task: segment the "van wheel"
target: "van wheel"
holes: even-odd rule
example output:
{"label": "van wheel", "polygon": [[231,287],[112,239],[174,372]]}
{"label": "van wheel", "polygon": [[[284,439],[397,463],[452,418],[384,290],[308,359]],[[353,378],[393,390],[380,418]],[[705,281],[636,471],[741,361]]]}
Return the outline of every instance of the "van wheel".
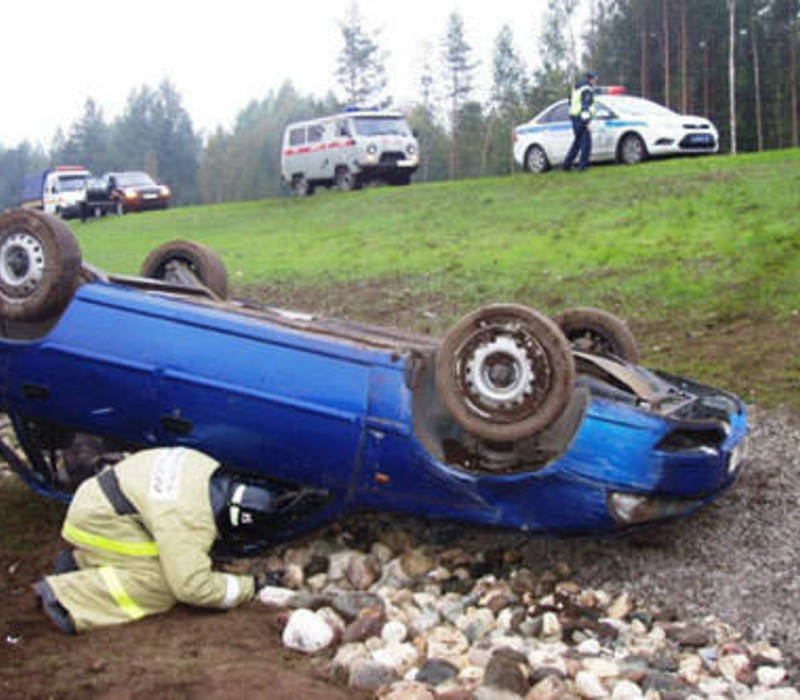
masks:
{"label": "van wheel", "polygon": [[216,252],[204,245],[190,241],[176,240],[160,246],[148,255],[141,268],[141,276],[153,279],[157,279],[183,286],[196,286],[198,283],[212,291],[219,299],[226,299],[228,294],[228,285],[227,272],[223,262]]}
{"label": "van wheel", "polygon": [[349,191],[356,190],[361,188],[361,182],[359,176],[353,173],[345,166],[341,166],[336,172],[335,180],[337,188],[342,191]]}
{"label": "van wheel", "polygon": [[566,339],[556,324],[543,315],[527,307],[513,304],[497,304],[483,307],[462,318],[445,336],[436,358],[436,383],[443,402],[455,420],[467,432],[485,440],[509,442],[532,436],[550,425],[560,416],[570,399],[575,379],[574,361]]}
{"label": "van wheel", "polygon": [[302,175],[295,175],[292,181],[292,190],[294,195],[300,197],[313,195],[314,191],[314,186]]}
{"label": "van wheel", "polygon": [[0,316],[5,319],[19,321],[43,321],[60,313],[72,297],[78,285],[81,266],[81,252],[75,237],[64,222],[52,215],[32,210],[12,209],[0,215]]}
{"label": "van wheel", "polygon": [[615,356],[634,364],[638,362],[640,357],[638,346],[633,335],[624,321],[610,313],[596,308],[584,307],[566,310],[553,318],[564,334],[574,350],[600,355]]}

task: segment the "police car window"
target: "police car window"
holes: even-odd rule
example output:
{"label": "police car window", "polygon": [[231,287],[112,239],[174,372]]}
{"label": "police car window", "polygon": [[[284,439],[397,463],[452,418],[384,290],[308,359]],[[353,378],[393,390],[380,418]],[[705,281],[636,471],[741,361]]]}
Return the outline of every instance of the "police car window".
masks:
{"label": "police car window", "polygon": [[313,143],[321,141],[323,137],[324,131],[324,126],[320,124],[315,125],[308,126],[308,142]]}
{"label": "police car window", "polygon": [[289,141],[290,145],[300,145],[305,143],[305,128],[300,128],[290,130]]}
{"label": "police car window", "polygon": [[567,102],[563,102],[556,105],[548,112],[543,117],[542,121],[547,122],[567,121],[569,117],[569,106]]}

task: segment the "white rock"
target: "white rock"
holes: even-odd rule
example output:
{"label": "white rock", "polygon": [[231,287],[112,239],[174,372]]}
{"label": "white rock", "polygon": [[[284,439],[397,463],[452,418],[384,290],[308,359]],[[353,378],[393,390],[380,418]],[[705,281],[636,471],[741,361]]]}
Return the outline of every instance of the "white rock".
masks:
{"label": "white rock", "polygon": [[769,690],[758,696],[760,700],[800,700],[800,692],[792,688],[775,688]]}
{"label": "white rock", "polygon": [[542,621],[542,631],[541,636],[544,640],[551,641],[556,641],[561,639],[562,633],[562,628],[557,615],[553,612],[549,611],[549,612],[544,613]]}
{"label": "white rock", "polygon": [[729,654],[720,658],[717,665],[721,675],[729,681],[736,681],[738,675],[749,667],[749,660],[747,656],[743,654]]}
{"label": "white rock", "polygon": [[633,619],[630,625],[630,630],[633,635],[638,636],[644,636],[648,634],[648,628],[641,620],[637,619]]}
{"label": "white rock", "polygon": [[698,683],[698,687],[701,692],[708,696],[712,696],[725,695],[730,689],[730,684],[725,680],[718,678],[704,678]]}
{"label": "white rock", "polygon": [[598,678],[616,678],[619,674],[619,668],[616,662],[611,659],[596,657],[598,658],[587,658],[582,661],[583,668]]}
{"label": "white rock", "polygon": [[417,634],[422,634],[435,627],[440,624],[441,620],[438,611],[432,608],[426,608],[413,615],[409,615],[409,627]]}
{"label": "white rock", "polygon": [[395,642],[399,643],[405,641],[408,631],[406,625],[402,622],[398,620],[391,620],[382,627],[381,636],[387,643]]}
{"label": "white rock", "polygon": [[419,655],[417,650],[412,644],[408,643],[391,642],[386,644],[383,648],[371,652],[371,658],[376,662],[393,669],[400,675],[417,662]]}
{"label": "white rock", "polygon": [[331,554],[329,558],[329,566],[327,574],[328,578],[332,581],[337,581],[344,578],[346,570],[353,556],[359,553],[352,550],[345,550]]}
{"label": "white rock", "polygon": [[312,592],[317,593],[323,590],[328,581],[328,577],[326,573],[320,573],[310,577],[306,581],[307,588]]}
{"label": "white rock", "polygon": [[349,672],[350,668],[356,660],[368,657],[368,650],[363,642],[342,644],[338,649],[331,663],[334,669],[343,669]]}
{"label": "white rock", "polygon": [[377,557],[382,564],[388,563],[392,559],[393,553],[389,547],[379,542],[374,542],[371,547],[371,553]]}
{"label": "white rock", "polygon": [[458,630],[447,625],[443,625],[432,629],[426,636],[427,644],[427,654],[428,658],[439,658],[448,660],[456,656],[460,656],[465,653],[469,647],[469,643],[465,636]]}
{"label": "white rock", "polygon": [[319,609],[315,612],[331,627],[335,634],[341,635],[344,631],[346,624],[343,618],[332,608],[327,606]]}
{"label": "white rock", "polygon": [[472,608],[456,619],[456,627],[465,634],[468,639],[473,642],[479,639],[493,626],[495,621],[493,613],[487,608]]}
{"label": "white rock", "polygon": [[259,590],[258,597],[259,601],[264,604],[271,607],[286,607],[297,592],[287,588],[272,586],[266,586]]}
{"label": "white rock", "polygon": [[300,589],[303,585],[305,579],[302,567],[297,564],[289,564],[286,569],[282,578],[282,582],[285,587],[296,590]]}
{"label": "white rock", "polygon": [[599,655],[601,651],[601,646],[598,640],[594,639],[587,639],[579,644],[577,647],[577,651],[581,654],[589,656]]}
{"label": "white rock", "polygon": [[451,572],[443,566],[438,566],[431,570],[428,574],[428,578],[434,581],[440,582],[448,580],[451,576]]}
{"label": "white rock", "polygon": [[291,614],[287,624],[283,631],[282,640],[286,647],[306,653],[314,653],[327,647],[334,638],[333,628],[318,614],[306,609],[298,609]]}
{"label": "white rock", "polygon": [[701,679],[703,668],[703,662],[700,656],[696,655],[691,655],[680,660],[678,673],[679,677],[692,685],[697,685]]}
{"label": "white rock", "polygon": [[436,596],[429,593],[418,592],[413,595],[413,602],[420,608],[426,608],[435,606],[440,602]]}
{"label": "white rock", "polygon": [[412,679],[403,680],[395,682],[377,696],[381,700],[435,700],[435,693],[423,683],[417,682]]}
{"label": "white rock", "polygon": [[598,678],[588,671],[583,670],[578,672],[575,678],[575,684],[577,692],[582,698],[593,699],[608,698],[608,693]]}
{"label": "white rock", "polygon": [[761,656],[776,664],[781,664],[783,661],[783,656],[781,651],[767,642],[766,640],[760,640],[748,645],[748,648],[752,656]]}
{"label": "white rock", "polygon": [[612,618],[617,619],[621,619],[628,615],[633,608],[633,602],[630,593],[626,591],[616,598],[607,609],[607,615]]}
{"label": "white rock", "polygon": [[611,697],[612,700],[637,700],[643,698],[643,694],[641,688],[635,683],[626,679],[622,679],[615,683]]}
{"label": "white rock", "polygon": [[496,619],[496,628],[506,632],[510,629],[512,619],[519,608],[507,607],[499,612]]}
{"label": "white rock", "polygon": [[768,687],[778,685],[786,676],[786,671],[783,667],[761,666],[756,669],[756,676],[760,685]]}
{"label": "white rock", "polygon": [[375,636],[370,637],[364,642],[367,648],[370,652],[384,648],[386,646],[386,642],[382,638]]}
{"label": "white rock", "polygon": [[602,590],[593,590],[592,592],[596,600],[596,606],[602,609],[606,609],[610,604],[611,599],[608,593]]}
{"label": "white rock", "polygon": [[483,667],[474,665],[469,665],[459,671],[458,676],[459,680],[467,684],[474,684],[476,685],[481,683],[483,679],[485,670]]}

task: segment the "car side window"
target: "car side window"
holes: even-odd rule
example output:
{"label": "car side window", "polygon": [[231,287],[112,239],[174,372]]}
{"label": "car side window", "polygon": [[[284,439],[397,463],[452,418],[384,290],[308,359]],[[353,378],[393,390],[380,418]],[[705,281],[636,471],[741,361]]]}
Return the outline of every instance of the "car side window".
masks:
{"label": "car side window", "polygon": [[305,127],[300,128],[292,129],[289,135],[289,144],[293,146],[305,144]]}
{"label": "car side window", "polygon": [[319,124],[315,124],[308,127],[307,133],[307,137],[308,143],[315,143],[321,141],[323,137],[324,131],[324,125]]}
{"label": "car side window", "polygon": [[569,105],[567,101],[565,101],[557,104],[548,112],[543,117],[542,121],[547,122],[554,122],[567,121],[569,118]]}
{"label": "car side window", "polygon": [[348,125],[347,120],[340,120],[337,125],[337,133],[339,136],[343,136],[347,137],[350,136],[350,131]]}

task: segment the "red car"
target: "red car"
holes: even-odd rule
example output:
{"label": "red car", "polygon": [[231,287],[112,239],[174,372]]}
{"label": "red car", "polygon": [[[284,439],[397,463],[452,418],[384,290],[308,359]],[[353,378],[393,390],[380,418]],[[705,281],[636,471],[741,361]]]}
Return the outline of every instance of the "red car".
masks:
{"label": "red car", "polygon": [[121,209],[118,213],[156,209],[164,209],[168,207],[171,195],[170,189],[165,185],[156,183],[147,173],[141,171],[110,172],[105,175],[109,183],[109,187],[119,195],[118,199],[121,204]]}

